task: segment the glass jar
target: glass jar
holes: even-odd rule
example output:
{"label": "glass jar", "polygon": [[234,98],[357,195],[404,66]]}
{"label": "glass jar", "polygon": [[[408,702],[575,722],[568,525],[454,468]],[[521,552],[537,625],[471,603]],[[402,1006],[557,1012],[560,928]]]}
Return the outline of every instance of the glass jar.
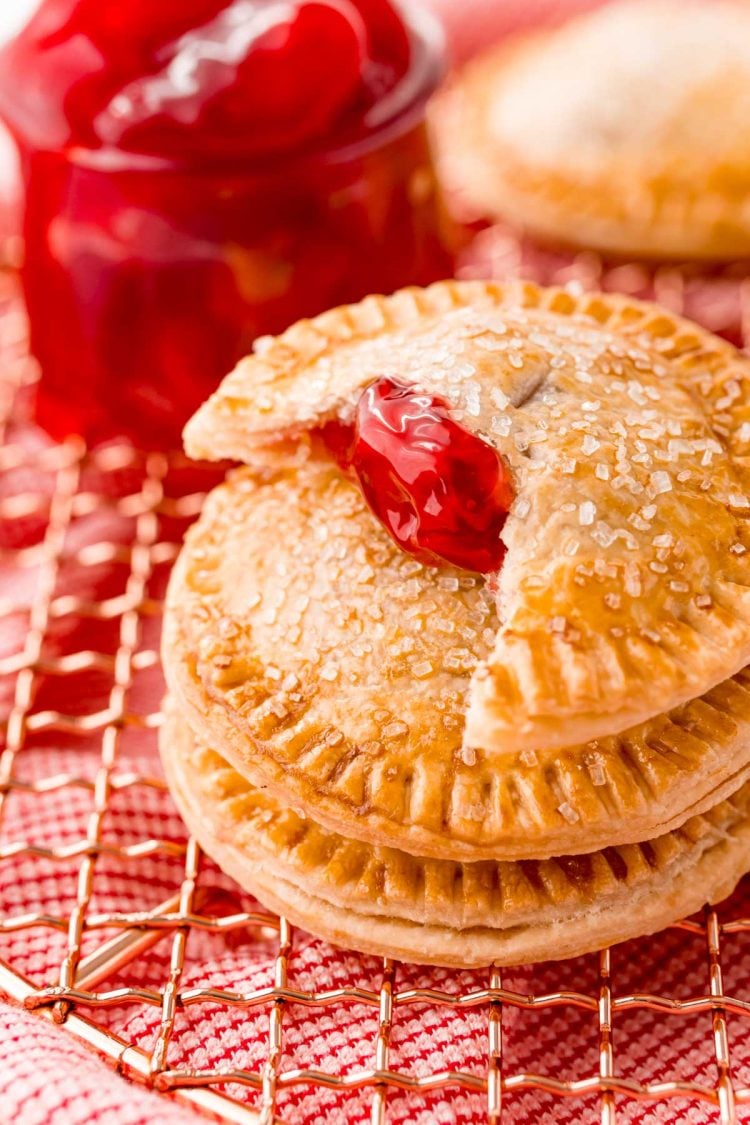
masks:
{"label": "glass jar", "polygon": [[438,198],[424,120],[425,106],[442,73],[442,38],[430,17],[410,15],[411,63],[392,115],[348,144],[323,146],[301,154],[277,154],[264,159],[164,158],[107,147],[71,145],[49,152],[32,145],[9,109],[10,91],[0,92],[0,104],[20,146],[26,188],[23,283],[30,319],[32,349],[42,368],[37,407],[37,420],[57,438],[76,431],[94,442],[123,434],[151,448],[175,445],[186,419],[259,335],[279,332],[295,320],[375,292],[387,292],[406,284],[424,284],[452,273],[451,234]]}

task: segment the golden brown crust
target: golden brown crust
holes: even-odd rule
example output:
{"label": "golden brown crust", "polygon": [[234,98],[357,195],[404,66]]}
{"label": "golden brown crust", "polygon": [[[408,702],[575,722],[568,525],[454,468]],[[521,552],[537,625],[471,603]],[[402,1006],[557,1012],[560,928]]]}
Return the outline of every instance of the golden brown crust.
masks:
{"label": "golden brown crust", "polygon": [[459,571],[427,569],[401,553],[370,515],[358,489],[329,464],[312,460],[285,468],[238,470],[208,498],[202,519],[192,528],[171,580],[164,636],[164,665],[169,682],[191,724],[247,777],[332,828],[372,843],[390,843],[407,852],[459,859],[552,855],[643,839],[673,827],[740,786],[750,763],[750,675],[743,672],[690,703],[619,735],[562,751],[492,751],[464,746],[464,714],[475,668],[494,645],[494,607],[480,578]]}
{"label": "golden brown crust", "polygon": [[[747,361],[727,342],[658,306],[615,294],[588,293],[577,295],[558,287],[542,288],[530,282],[442,281],[423,289],[407,288],[388,296],[370,296],[358,304],[338,307],[310,320],[299,321],[281,335],[257,340],[253,354],[242,360],[191,419],[184,430],[186,452],[196,459],[254,461],[259,450],[272,451],[282,439],[288,442],[333,417],[349,414],[362,387],[376,375],[393,371],[422,385],[432,378],[445,393],[447,382],[454,381],[460,407],[472,417],[480,417],[490,434],[492,418],[510,407],[529,390],[533,395],[540,362],[547,358],[534,349],[532,340],[519,341],[537,316],[551,315],[568,321],[569,352],[579,351],[589,360],[597,341],[586,340],[593,328],[618,335],[620,347],[641,349],[659,370],[666,363],[692,392],[708,398],[714,407],[714,423],[735,456],[750,458],[750,433],[743,423],[750,421]],[[494,385],[496,398],[476,415],[471,391],[475,373],[467,369],[455,344],[464,345],[460,321],[473,315],[480,320],[475,332],[474,360],[484,381]],[[500,314],[487,329],[480,319],[499,311],[514,313],[518,323],[503,333]]]}
{"label": "golden brown crust", "polygon": [[[516,500],[503,534],[508,549],[497,587],[498,632],[491,651],[472,653],[479,660],[468,702],[466,741],[491,753],[549,750],[617,733],[701,695],[750,661],[750,554],[748,550],[750,415],[750,364],[731,346],[656,307],[611,295],[574,296],[529,285],[448,282],[336,310],[298,325],[242,363],[192,421],[186,433],[190,452],[256,458],[278,439],[297,440],[299,472],[310,472],[318,454],[304,440],[306,432],[333,416],[346,418],[363,386],[380,374],[397,373],[429,391],[449,395],[457,417],[497,447],[512,468]],[[363,514],[356,544],[341,521],[341,549],[383,542],[381,529]],[[218,550],[247,556],[248,545],[227,546]],[[253,534],[278,537],[271,521]],[[212,514],[199,525],[210,538]],[[429,581],[421,594],[431,600]]]}
{"label": "golden brown crust", "polygon": [[448,181],[479,210],[512,222],[548,240],[644,258],[735,259],[750,255],[750,159],[746,139],[750,99],[750,15],[745,5],[729,0],[708,4],[679,0],[626,0],[577,17],[562,29],[544,30],[498,46],[468,66],[436,108],[433,122]]}
{"label": "golden brown crust", "polygon": [[441,964],[511,964],[529,960],[571,956],[660,927],[728,893],[750,860],[750,785],[677,831],[643,844],[541,862],[465,864],[413,857],[389,848],[367,846],[326,831],[310,819],[279,806],[267,793],[250,787],[219,755],[197,743],[173,708],[169,708],[159,741],[170,785],[187,823],[209,855],[265,903],[325,938],[369,952]]}

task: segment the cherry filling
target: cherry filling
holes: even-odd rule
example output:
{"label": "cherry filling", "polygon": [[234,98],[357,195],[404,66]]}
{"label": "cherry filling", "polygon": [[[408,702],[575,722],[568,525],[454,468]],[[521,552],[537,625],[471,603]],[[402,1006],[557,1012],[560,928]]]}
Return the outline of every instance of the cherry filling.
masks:
{"label": "cherry filling", "polygon": [[486,574],[499,570],[506,550],[500,536],[514,496],[509,469],[499,452],[453,419],[447,401],[383,376],[363,390],[352,427],[335,421],[324,426],[322,438],[339,463],[355,474],[371,510],[401,548],[428,565],[451,565]]}
{"label": "cherry filling", "polygon": [[100,0],[45,0],[34,20],[4,56],[4,66],[33,76],[34,91],[20,94],[31,104],[15,108],[33,130],[37,147],[54,149],[71,142],[93,148],[105,145],[145,154],[186,157],[243,153],[255,157],[293,151],[340,133],[344,139],[367,127],[367,113],[405,77],[411,62],[411,41],[405,25],[388,0],[137,0],[111,3]]}

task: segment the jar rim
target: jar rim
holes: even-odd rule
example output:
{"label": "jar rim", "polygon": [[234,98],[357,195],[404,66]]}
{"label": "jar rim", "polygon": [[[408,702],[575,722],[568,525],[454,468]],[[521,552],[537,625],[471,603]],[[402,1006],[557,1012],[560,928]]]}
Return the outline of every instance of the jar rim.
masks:
{"label": "jar rim", "polygon": [[[142,153],[115,146],[90,147],[72,144],[59,151],[71,164],[104,172],[166,172],[199,174],[206,171],[213,173],[228,172],[265,175],[319,165],[345,164],[362,157],[407,133],[424,117],[425,105],[446,73],[445,37],[442,25],[435,15],[418,4],[403,13],[404,22],[409,32],[415,55],[407,75],[375,107],[379,120],[370,128],[338,143],[335,137],[329,142],[297,152],[263,155],[198,153],[194,156],[180,157]],[[7,125],[22,151],[26,148],[23,136],[6,120]],[[46,151],[31,147],[27,151],[41,154]]]}

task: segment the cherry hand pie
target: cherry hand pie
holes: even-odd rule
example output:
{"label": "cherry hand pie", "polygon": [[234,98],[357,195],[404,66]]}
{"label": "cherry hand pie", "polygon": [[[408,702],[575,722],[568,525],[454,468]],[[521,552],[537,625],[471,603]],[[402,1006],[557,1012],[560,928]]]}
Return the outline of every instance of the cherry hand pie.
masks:
{"label": "cherry hand pie", "polygon": [[191,456],[243,461],[208,498],[175,566],[168,597],[163,652],[171,700],[161,746],[175,798],[205,850],[269,906],[334,941],[379,953],[449,964],[507,963],[577,953],[660,926],[728,892],[750,862],[750,500],[750,361],[724,341],[651,305],[609,295],[582,296],[526,284],[448,282],[340,308],[260,342],[188,424],[185,444]]}
{"label": "cherry hand pie", "polygon": [[464,255],[460,276],[506,278],[518,272],[541,283],[564,282],[573,275],[587,285],[654,298],[740,343],[746,322],[746,293],[750,271],[750,7],[736,0],[616,0],[553,29],[547,28],[505,40],[465,67],[435,105],[433,117],[446,185],[461,210],[491,219],[496,225],[480,234]]}

